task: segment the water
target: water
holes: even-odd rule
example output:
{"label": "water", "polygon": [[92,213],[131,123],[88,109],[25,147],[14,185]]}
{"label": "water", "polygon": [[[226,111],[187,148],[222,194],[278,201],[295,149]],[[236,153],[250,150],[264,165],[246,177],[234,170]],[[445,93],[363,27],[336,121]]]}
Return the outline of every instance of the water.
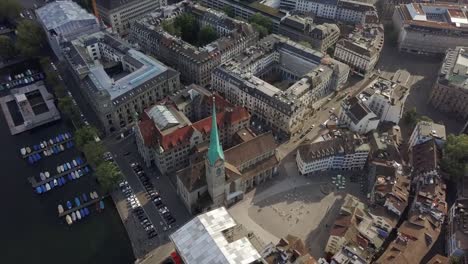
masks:
{"label": "water", "polygon": [[40,171],[48,170],[52,175],[56,173],[55,167],[59,163],[69,161],[79,154],[76,149],[66,151],[56,156],[44,158],[36,165],[31,166],[19,156],[19,149],[26,145],[31,145],[58,133],[71,130],[62,122],[57,123],[15,136],[11,136],[3,115],[0,113],[0,177],[2,189],[0,191],[1,210],[0,225],[0,247],[1,263],[46,263],[50,264],[61,263],[73,264],[98,263],[128,264],[133,262],[134,258],[129,240],[123,225],[111,200],[106,200],[106,209],[101,213],[93,213],[82,221],[69,227],[63,219],[58,218],[57,206],[60,202],[65,208],[65,202],[82,193],[98,189],[95,180],[88,175],[76,181],[71,182],[42,196],[36,195],[26,177],[33,175],[39,175]]}

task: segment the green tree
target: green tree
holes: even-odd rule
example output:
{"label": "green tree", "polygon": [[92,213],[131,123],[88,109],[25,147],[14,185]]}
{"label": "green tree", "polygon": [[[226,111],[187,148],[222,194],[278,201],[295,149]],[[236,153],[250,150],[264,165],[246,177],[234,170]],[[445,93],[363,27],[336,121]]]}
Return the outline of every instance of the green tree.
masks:
{"label": "green tree", "polygon": [[199,30],[199,26],[196,19],[193,15],[186,13],[184,13],[176,18],[174,22],[174,26],[176,30],[176,32],[180,32],[180,35],[183,40],[190,43],[195,44],[196,44]]}
{"label": "green tree", "polygon": [[95,140],[96,135],[97,137],[98,132],[96,128],[91,126],[85,126],[75,131],[75,141],[78,148],[83,149],[83,148],[87,143],[96,141]]}
{"label": "green tree", "polygon": [[84,155],[85,155],[88,162],[95,168],[97,168],[103,161],[104,163],[103,155],[105,151],[104,147],[101,142],[99,142],[91,141],[84,145],[83,150]]}
{"label": "green tree", "polygon": [[234,11],[233,7],[227,5],[223,8],[223,12],[227,15],[232,18],[234,18],[235,14],[235,9]]}
{"label": "green tree", "polygon": [[31,57],[38,56],[45,45],[45,36],[43,31],[41,27],[35,22],[31,20],[22,20],[17,27],[17,39],[16,43],[18,51],[24,56]]}
{"label": "green tree", "polygon": [[444,146],[443,157],[441,165],[443,171],[447,172],[452,180],[456,182],[463,177],[464,173],[467,168],[468,160],[468,135],[463,134],[456,136],[452,134],[448,136]]}
{"label": "green tree", "polygon": [[249,22],[252,24],[256,24],[265,28],[268,32],[269,35],[272,31],[273,27],[272,21],[268,18],[264,16],[259,13],[257,13],[250,17]]}
{"label": "green tree", "polygon": [[66,114],[70,116],[71,116],[73,111],[75,111],[73,101],[71,97],[67,96],[59,98],[58,102],[58,106],[61,111]]}
{"label": "green tree", "polygon": [[433,122],[433,120],[429,117],[424,115],[419,117],[418,118],[418,122],[421,121]]}
{"label": "green tree", "polygon": [[258,32],[259,32],[259,38],[262,38],[266,36],[267,34],[268,36],[268,30],[264,27],[260,25],[253,23],[251,24],[254,29]]}
{"label": "green tree", "polygon": [[416,110],[416,108],[412,108],[412,109],[408,111],[403,115],[403,119],[405,123],[411,126],[414,126],[418,120],[418,114]]}
{"label": "green tree", "polygon": [[217,39],[217,34],[215,30],[211,27],[210,26],[206,26],[200,29],[198,36],[198,44],[201,46],[203,46],[208,44]]}
{"label": "green tree", "polygon": [[19,4],[17,0],[0,0],[0,22],[4,22],[6,21],[13,22],[19,15],[22,9],[21,5]]}
{"label": "green tree", "polygon": [[119,182],[121,182],[123,178],[123,176],[121,172],[117,166],[114,163],[110,162],[102,162],[96,169],[95,174],[99,182],[103,188],[105,192],[109,192],[116,188]]}
{"label": "green tree", "polygon": [[10,37],[2,35],[0,37],[0,57],[4,58],[5,59],[9,59],[15,56],[16,52],[12,41]]}

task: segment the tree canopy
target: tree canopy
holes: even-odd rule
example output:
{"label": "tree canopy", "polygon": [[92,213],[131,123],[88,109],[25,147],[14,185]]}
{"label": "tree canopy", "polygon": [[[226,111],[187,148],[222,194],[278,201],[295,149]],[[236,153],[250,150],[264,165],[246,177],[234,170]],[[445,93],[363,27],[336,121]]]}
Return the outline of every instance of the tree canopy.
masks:
{"label": "tree canopy", "polygon": [[103,156],[105,152],[104,146],[103,146],[101,142],[98,142],[92,141],[87,143],[86,143],[83,148],[83,153],[84,153],[86,157],[88,162],[95,168],[96,168],[103,162],[104,162]]}
{"label": "tree canopy", "polygon": [[18,17],[22,9],[21,5],[19,4],[17,0],[1,0],[0,3],[0,22],[4,22],[7,21],[11,23]]}
{"label": "tree canopy", "polygon": [[198,41],[200,46],[204,46],[212,42],[217,39],[217,34],[215,30],[212,27],[206,26],[200,29],[198,36]]}
{"label": "tree canopy", "polygon": [[5,59],[9,59],[15,56],[16,55],[16,51],[13,43],[10,37],[3,35],[1,35],[0,38],[0,57],[4,58]]}
{"label": "tree canopy", "polygon": [[449,174],[450,178],[455,181],[462,178],[467,168],[468,160],[468,135],[462,134],[457,136],[453,135],[449,135],[445,143],[444,148],[442,163],[442,169]]}
{"label": "tree canopy", "polygon": [[118,183],[122,181],[123,177],[122,173],[119,169],[114,163],[110,162],[102,162],[96,169],[95,174],[99,182],[103,188],[105,192],[109,192],[113,190],[113,189],[117,187]]}
{"label": "tree canopy", "polygon": [[35,22],[31,20],[22,20],[17,27],[17,35],[16,48],[23,56],[27,57],[31,57],[38,56],[41,50],[45,45],[45,35],[41,27]]}
{"label": "tree canopy", "polygon": [[261,38],[271,33],[272,31],[273,25],[271,20],[264,16],[258,13],[257,13],[250,17],[249,21],[252,25],[259,33]]}
{"label": "tree canopy", "polygon": [[224,5],[223,11],[225,14],[232,18],[234,18],[235,14],[234,8],[231,6],[226,5],[225,7]]}
{"label": "tree canopy", "polygon": [[78,148],[83,149],[86,144],[90,142],[94,142],[95,140],[95,136],[97,136],[98,132],[96,128],[91,126],[85,126],[75,131],[75,141]]}
{"label": "tree canopy", "polygon": [[198,46],[203,46],[212,42],[218,38],[217,33],[213,28],[208,26],[201,28],[197,20],[192,14],[185,13],[175,18],[173,22],[169,21],[164,21],[162,24],[163,29],[173,35],[178,36],[183,40],[193,45]]}

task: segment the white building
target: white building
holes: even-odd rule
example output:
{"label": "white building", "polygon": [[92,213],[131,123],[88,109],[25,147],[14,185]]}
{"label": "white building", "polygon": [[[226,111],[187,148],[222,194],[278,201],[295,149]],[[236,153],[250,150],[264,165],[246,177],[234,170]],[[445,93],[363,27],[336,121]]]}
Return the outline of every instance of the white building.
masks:
{"label": "white building", "polygon": [[425,142],[433,138],[440,141],[446,141],[446,135],[445,126],[431,122],[425,121],[420,121],[415,127],[408,142],[408,147],[410,150],[414,146]]}
{"label": "white building", "polygon": [[359,75],[364,76],[374,69],[380,57],[380,53],[383,47],[384,41],[384,30],[382,24],[372,24],[361,27],[356,27],[353,32],[346,37],[339,40],[336,44],[333,58],[350,66],[351,70]]}
{"label": "white building", "polygon": [[320,18],[336,20],[343,22],[354,23],[356,24],[361,22],[367,13],[377,11],[373,4],[367,1],[357,0],[299,0],[295,1],[287,0],[280,0],[280,8],[298,11],[304,13],[311,14]]}
{"label": "white building", "polygon": [[303,176],[316,171],[335,170],[345,170],[362,169],[366,164],[370,149],[370,147],[367,143],[363,143],[361,139],[356,138],[352,135],[345,135],[342,137],[338,137],[330,140],[304,145],[300,146],[297,151],[296,160],[299,171]]}
{"label": "white building", "polygon": [[366,134],[372,130],[376,129],[379,123],[379,119],[374,112],[371,111],[368,106],[355,97],[353,97],[342,101],[340,115],[339,113],[338,123],[340,126],[344,126],[355,132],[359,134]]}
{"label": "white building", "polygon": [[51,2],[37,9],[36,13],[38,20],[45,32],[50,46],[57,57],[62,58],[62,51],[60,45],[63,42],[70,41],[84,34],[90,34],[99,31],[100,29],[97,19],[91,14],[82,8],[76,3],[72,1],[58,1],[54,2]]}
{"label": "white building", "polygon": [[97,9],[99,14],[99,18],[108,26],[111,27],[112,31],[122,36],[128,34],[129,27],[132,21],[154,11],[159,8],[163,6],[167,5],[167,0],[95,0]]}
{"label": "white building", "polygon": [[215,263],[220,264],[239,264],[237,263],[247,264],[254,263],[261,260],[261,256],[248,237],[242,237],[237,239],[233,239],[235,230],[238,225],[223,206],[213,210],[197,216],[170,235],[170,239],[174,244],[177,252],[185,264]]}

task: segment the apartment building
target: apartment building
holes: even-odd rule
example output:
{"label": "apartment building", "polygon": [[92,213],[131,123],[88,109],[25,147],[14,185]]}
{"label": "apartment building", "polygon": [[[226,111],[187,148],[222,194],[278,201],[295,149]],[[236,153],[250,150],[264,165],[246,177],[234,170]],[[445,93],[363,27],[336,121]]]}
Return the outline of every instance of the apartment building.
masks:
{"label": "apartment building", "polygon": [[115,132],[134,123],[136,115],[152,104],[180,90],[179,73],[150,57],[138,51],[131,48],[124,42],[118,38],[106,32],[99,32],[90,35],[82,36],[66,44],[64,48],[64,56],[75,81],[79,84],[84,95],[97,115],[106,133]]}
{"label": "apartment building", "polygon": [[296,15],[289,15],[282,18],[278,28],[278,33],[291,39],[295,41],[304,41],[310,44],[312,48],[313,48],[322,52],[326,52],[329,48],[334,46],[338,39],[340,35],[340,30],[336,24],[332,24],[326,23],[318,25],[314,24],[312,18],[308,17],[303,17]]}
{"label": "apartment building", "polygon": [[350,130],[359,134],[366,134],[371,131],[377,128],[379,123],[379,119],[376,114],[369,109],[369,107],[356,97],[352,97],[346,99],[342,101],[341,106],[340,112],[338,118],[338,122],[339,126],[348,127]]}
{"label": "apartment building", "polygon": [[468,255],[468,227],[467,223],[468,219],[468,199],[457,199],[450,209],[448,215],[447,230],[446,243],[447,255],[450,257],[458,257],[462,259],[462,263],[467,261]]}
{"label": "apartment building", "polygon": [[[137,144],[140,154],[148,167],[154,165],[164,174],[170,174],[187,167],[195,157],[196,152],[201,149],[206,149],[209,139],[212,117],[208,116],[196,121],[192,122],[186,116],[177,106],[173,101],[166,101],[145,110],[136,128],[136,134]],[[248,127],[250,120],[250,116],[246,109],[241,107],[233,107],[217,95],[218,100],[216,102],[218,109],[216,116],[216,122],[219,128],[219,138],[222,145],[226,148],[233,146],[232,138],[239,131]],[[203,104],[199,108],[209,109],[213,105]]]}
{"label": "apartment building", "polygon": [[445,54],[446,50],[450,48],[454,49],[458,46],[466,46],[468,39],[468,19],[466,15],[467,10],[466,6],[462,5],[442,3],[410,3],[397,6],[392,19],[394,26],[399,32],[398,41],[398,47],[400,51],[429,55],[436,55]]}
{"label": "apartment building", "polygon": [[[247,23],[230,18],[222,12],[216,11],[187,1],[183,1],[176,4],[162,8],[134,22],[131,29],[130,40],[137,45],[144,51],[178,70],[181,74],[182,80],[189,84],[194,83],[205,87],[211,83],[211,73],[215,67],[244,51],[248,47],[255,44],[258,39],[258,33]],[[183,40],[179,37],[171,34],[164,29],[164,23],[174,23],[175,19],[182,14],[188,14],[193,15],[201,26],[209,26],[217,31],[218,39],[202,47],[198,47]]]}
{"label": "apartment building", "polygon": [[312,175],[314,172],[330,170],[357,170],[362,169],[366,165],[370,149],[369,144],[351,134],[348,134],[328,140],[299,146],[296,156],[296,161],[299,172],[303,175]]}
{"label": "apartment building", "polygon": [[328,57],[322,53],[308,48],[281,36],[275,35],[269,35],[263,39],[256,45],[248,48],[243,53],[215,69],[212,75],[213,82],[212,88],[220,93],[231,103],[245,106],[249,112],[274,130],[290,135],[300,128],[304,119],[318,107],[317,101],[342,87],[347,80],[349,67]]}
{"label": "apartment building", "polygon": [[443,62],[436,82],[433,89],[430,101],[433,106],[440,111],[448,114],[462,121],[468,120],[468,46],[463,47],[457,47],[453,49],[448,49]]}
{"label": "apartment building", "polygon": [[361,23],[366,14],[372,12],[376,13],[376,9],[371,1],[359,0],[299,0],[295,1],[287,0],[280,0],[280,8],[288,10],[297,11],[305,14],[309,14],[321,18],[335,20],[340,22],[357,24]]}
{"label": "apartment building", "polygon": [[335,47],[334,56],[335,59],[349,65],[352,71],[357,74],[363,76],[368,75],[373,70],[379,59],[384,43],[384,29],[382,24],[366,24],[361,26],[356,26],[352,32],[337,42]]}
{"label": "apartment building", "polygon": [[436,141],[441,142],[446,140],[446,132],[445,127],[446,126],[427,121],[419,121],[416,125],[408,141],[408,146],[410,150],[415,145],[420,144],[432,139],[436,139]]}
{"label": "apartment building", "polygon": [[130,26],[133,21],[163,6],[167,6],[167,0],[95,0],[99,18],[115,33],[121,36],[127,35],[129,32]]}
{"label": "apartment building", "polygon": [[44,31],[50,46],[54,53],[57,57],[63,59],[61,43],[73,40],[81,35],[91,34],[101,30],[97,19],[76,3],[72,1],[54,1],[46,4],[36,10],[37,19]]}

